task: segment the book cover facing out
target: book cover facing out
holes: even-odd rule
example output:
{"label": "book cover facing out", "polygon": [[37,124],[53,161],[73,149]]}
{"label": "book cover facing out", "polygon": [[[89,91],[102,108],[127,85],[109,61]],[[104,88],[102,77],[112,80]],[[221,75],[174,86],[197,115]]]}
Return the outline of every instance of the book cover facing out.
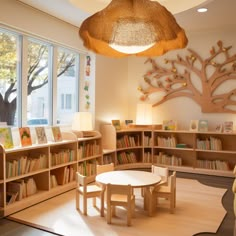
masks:
{"label": "book cover facing out", "polygon": [[19,129],[20,137],[21,145],[24,146],[28,146],[32,145],[31,135],[30,132],[30,128],[28,127],[22,127],[20,128]]}
{"label": "book cover facing out", "polygon": [[36,134],[37,136],[37,140],[38,144],[42,144],[47,143],[47,139],[44,127],[35,127]]}
{"label": "book cover facing out", "polygon": [[224,124],[224,133],[232,133],[233,131],[233,121],[225,121]]}
{"label": "book cover facing out", "polygon": [[62,141],[62,137],[60,129],[61,128],[57,126],[53,126],[52,129],[53,137],[55,142],[57,142]]}
{"label": "book cover facing out", "polygon": [[116,130],[121,130],[120,120],[112,120],[112,123]]}
{"label": "book cover facing out", "polygon": [[11,128],[5,127],[1,128],[0,129],[0,142],[3,146],[6,149],[13,148],[13,142]]}
{"label": "book cover facing out", "polygon": [[198,131],[201,132],[207,132],[208,130],[208,120],[199,120],[198,127]]}

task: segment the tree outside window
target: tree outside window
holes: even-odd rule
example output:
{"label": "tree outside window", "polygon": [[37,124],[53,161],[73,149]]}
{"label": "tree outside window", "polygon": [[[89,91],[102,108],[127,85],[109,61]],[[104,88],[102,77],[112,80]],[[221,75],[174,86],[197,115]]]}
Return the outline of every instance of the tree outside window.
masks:
{"label": "tree outside window", "polygon": [[[21,77],[19,71],[23,70],[22,65],[17,62],[17,58],[22,58],[27,57],[28,61],[27,74],[27,116],[26,114],[28,124],[37,124],[36,120],[46,120],[49,125],[49,120],[53,120],[52,106],[57,104],[57,115],[56,120],[63,124],[68,124],[71,122],[74,112],[78,110],[77,106],[79,98],[78,86],[79,74],[78,70],[79,66],[79,54],[36,39],[26,37],[22,35],[22,37],[27,38],[28,45],[27,50],[20,50],[20,34],[14,33],[0,29],[0,122],[5,122],[9,125],[18,125],[17,121],[19,117],[17,107],[17,94],[22,94],[21,85]],[[68,112],[61,112],[59,100],[62,93],[66,94],[65,100],[66,110]],[[53,92],[52,80],[55,80],[57,92],[57,101],[49,101],[55,96],[52,96]],[[53,48],[58,48],[58,53],[56,53],[56,59],[54,59],[52,54]],[[55,67],[53,64],[54,60],[57,63],[54,77],[50,76],[54,73],[51,73]]]}
{"label": "tree outside window", "polygon": [[18,43],[19,41],[18,36],[4,31],[0,31],[0,122],[5,122],[9,125],[13,125],[16,119],[17,101],[17,88],[18,80],[17,69],[18,47]]}

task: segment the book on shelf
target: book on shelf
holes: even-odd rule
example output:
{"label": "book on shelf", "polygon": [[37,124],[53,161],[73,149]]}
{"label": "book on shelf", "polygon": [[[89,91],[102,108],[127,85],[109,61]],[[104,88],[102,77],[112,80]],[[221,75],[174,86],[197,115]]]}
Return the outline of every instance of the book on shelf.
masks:
{"label": "book on shelf", "polygon": [[57,180],[55,175],[50,175],[50,182],[51,186],[50,184],[51,188],[53,188],[58,186]]}
{"label": "book on shelf", "polygon": [[198,127],[198,131],[203,132],[207,132],[208,130],[208,120],[199,120]]}
{"label": "book on shelf", "polygon": [[32,145],[32,143],[30,129],[29,127],[20,127],[19,129],[20,137],[21,145],[24,146],[28,146]]}
{"label": "book on shelf", "polygon": [[21,181],[17,181],[9,182],[7,185],[7,190],[8,192],[12,192],[17,193],[17,198],[15,200],[19,201],[20,200],[23,198],[23,186],[22,182],[23,180]]}
{"label": "book on shelf", "polygon": [[43,127],[35,127],[35,128],[37,139],[38,144],[42,144],[47,143],[47,139],[45,131],[45,128]]}
{"label": "book on shelf", "polygon": [[233,131],[233,121],[225,121],[223,125],[223,132],[226,133],[232,133]]}
{"label": "book on shelf", "polygon": [[221,133],[223,130],[223,124],[217,124],[215,130],[217,132]]}
{"label": "book on shelf", "polygon": [[125,120],[125,125],[128,126],[132,124],[133,124],[133,120]]}
{"label": "book on shelf", "polygon": [[71,165],[71,167],[65,167],[57,169],[57,181],[58,185],[63,185],[68,183],[74,179],[74,169]]}
{"label": "book on shelf", "polygon": [[190,122],[190,126],[189,130],[192,131],[198,131],[199,120],[191,120]]}
{"label": "book on shelf", "polygon": [[175,120],[163,120],[163,130],[177,130],[177,121]]}
{"label": "book on shelf", "polygon": [[55,143],[56,142],[62,141],[62,136],[61,131],[59,126],[53,126],[52,128],[52,132]]}
{"label": "book on shelf", "polygon": [[117,130],[121,130],[121,127],[120,120],[112,120],[112,124],[115,128]]}
{"label": "book on shelf", "polygon": [[18,192],[6,192],[6,199],[7,205],[11,204],[15,202],[18,195]]}
{"label": "book on shelf", "polygon": [[13,148],[14,144],[13,146],[13,140],[12,135],[11,128],[7,127],[2,127],[4,128],[0,128],[0,142],[3,146],[6,149]]}
{"label": "book on shelf", "polygon": [[32,178],[30,178],[25,181],[26,187],[26,192],[27,196],[30,196],[36,193],[37,191],[37,186],[35,180]]}

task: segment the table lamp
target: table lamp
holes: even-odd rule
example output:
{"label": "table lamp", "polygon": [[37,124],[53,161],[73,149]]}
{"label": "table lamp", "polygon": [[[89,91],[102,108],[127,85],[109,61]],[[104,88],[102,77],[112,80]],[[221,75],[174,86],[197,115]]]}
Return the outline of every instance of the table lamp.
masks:
{"label": "table lamp", "polygon": [[90,112],[76,112],[74,115],[72,123],[72,130],[77,136],[78,137],[84,137],[93,136],[93,130],[92,117],[92,113]]}
{"label": "table lamp", "polygon": [[136,125],[152,125],[152,104],[137,104],[136,117]]}

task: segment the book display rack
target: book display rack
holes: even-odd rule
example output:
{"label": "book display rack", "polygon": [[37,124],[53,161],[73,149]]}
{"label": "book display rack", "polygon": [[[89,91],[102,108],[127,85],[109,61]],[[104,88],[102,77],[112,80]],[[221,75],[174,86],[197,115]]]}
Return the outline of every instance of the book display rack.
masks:
{"label": "book display rack", "polygon": [[98,131],[96,136],[78,138],[73,132],[61,132],[62,140],[40,144],[34,144],[26,146],[19,146],[5,149],[2,144],[0,147],[0,216],[6,216],[30,206],[67,191],[76,188],[75,174],[77,170],[91,177],[91,181],[94,181],[95,177],[95,164],[97,163],[102,164],[102,148],[101,135]]}
{"label": "book display rack", "polygon": [[234,144],[236,141],[236,133],[220,133],[207,131],[207,132],[176,130],[162,130],[160,127],[156,128],[154,127],[132,128],[116,131],[112,125],[105,125],[101,130],[104,147],[106,151],[103,158],[105,159],[109,152],[109,161],[115,163],[115,169],[150,168],[152,164],[157,164],[167,166],[171,170],[194,173],[230,177],[234,177],[233,173],[233,169],[236,163],[236,147]]}

